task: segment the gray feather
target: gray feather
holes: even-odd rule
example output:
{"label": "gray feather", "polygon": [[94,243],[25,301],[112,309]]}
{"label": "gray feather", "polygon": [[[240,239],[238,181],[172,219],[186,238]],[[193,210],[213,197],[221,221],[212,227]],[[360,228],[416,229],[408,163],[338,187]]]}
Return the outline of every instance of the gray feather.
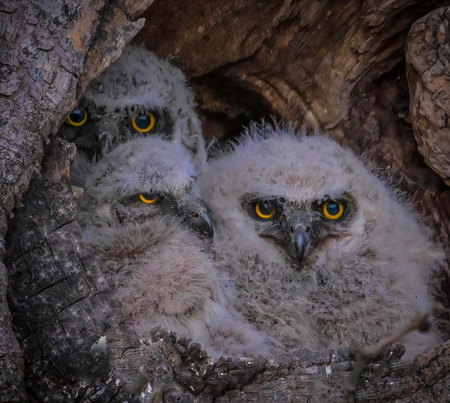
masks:
{"label": "gray feather", "polygon": [[[152,332],[160,328],[175,332],[178,337],[186,337],[199,344],[212,356],[231,355],[255,355],[269,352],[270,339],[245,321],[232,306],[233,288],[228,275],[219,272],[208,250],[209,241],[194,231],[189,225],[190,211],[186,211],[186,200],[196,201],[197,205],[201,205],[190,154],[180,142],[170,142],[160,137],[154,136],[150,138],[131,140],[116,147],[113,151],[91,167],[84,179],[85,193],[81,203],[79,218],[85,238],[94,249],[100,266],[112,289],[114,298],[118,305],[121,319],[143,339],[150,338]],[[144,203],[137,196],[143,193],[160,197],[158,203]]]}
{"label": "gray feather", "polygon": [[[250,322],[277,339],[288,349],[301,346],[314,350],[342,345],[362,345],[374,342],[394,330],[404,326],[418,314],[429,311],[433,303],[429,285],[443,257],[442,251],[430,242],[430,232],[384,183],[368,171],[355,156],[324,135],[308,137],[279,127],[274,129],[266,125],[262,127],[254,126],[240,143],[208,162],[198,180],[202,195],[215,227],[214,246],[219,264],[235,279],[238,289],[238,301],[235,306]],[[426,334],[413,333],[405,340],[408,358],[439,342],[441,336],[435,327]],[[261,199],[278,202],[275,219],[263,220],[255,216],[255,201]],[[322,212],[327,200],[342,200],[345,213],[337,220],[327,219]],[[309,241],[303,243],[301,236],[295,240],[305,246],[303,251],[290,247],[298,231]]]}

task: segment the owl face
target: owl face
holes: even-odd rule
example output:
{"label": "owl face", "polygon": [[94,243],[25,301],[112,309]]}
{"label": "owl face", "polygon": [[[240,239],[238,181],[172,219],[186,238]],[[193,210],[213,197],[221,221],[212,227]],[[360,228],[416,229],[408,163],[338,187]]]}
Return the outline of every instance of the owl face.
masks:
{"label": "owl face", "polygon": [[327,195],[320,199],[308,200],[299,200],[287,199],[282,196],[266,196],[251,194],[244,194],[242,200],[242,209],[247,211],[248,215],[254,220],[253,227],[258,236],[270,242],[271,241],[283,248],[288,255],[297,263],[301,265],[310,258],[313,252],[317,250],[329,239],[344,236],[355,214],[356,206],[351,196],[347,194],[340,195],[339,198],[332,198]]}
{"label": "owl face", "polygon": [[213,233],[212,226],[205,208],[200,200],[195,180],[195,174],[187,151],[182,144],[169,142],[160,137],[143,139],[135,139],[120,145],[104,158],[92,167],[92,172],[88,175],[84,185],[86,189],[80,211],[80,218],[84,226],[90,225],[100,231],[107,227],[122,227],[143,223],[157,216],[167,216],[174,217],[202,234],[211,237]]}
{"label": "owl face", "polygon": [[184,76],[181,71],[161,60],[147,50],[128,45],[124,50],[120,58],[92,83],[74,110],[69,114],[58,135],[66,140],[75,142],[78,149],[85,153],[90,161],[97,161],[118,145],[132,139],[151,136],[156,133],[170,141],[181,141],[191,154],[202,159],[204,154],[204,145],[199,122],[194,112],[195,104],[193,95],[187,87]]}
{"label": "owl face", "polygon": [[312,263],[324,261],[334,254],[355,253],[361,255],[378,254],[380,259],[403,259],[392,249],[392,242],[401,244],[414,255],[415,245],[426,244],[429,234],[417,224],[411,213],[397,202],[396,198],[382,182],[366,170],[356,157],[325,136],[305,137],[273,132],[270,137],[259,137],[253,132],[230,153],[225,153],[211,162],[199,180],[204,198],[217,229],[216,236],[220,242],[232,234],[238,245],[240,240],[250,251],[271,260],[277,260],[281,256],[289,257],[298,268]]}
{"label": "owl face", "polygon": [[112,150],[117,145],[135,138],[143,138],[157,133],[169,140],[173,131],[174,122],[166,109],[137,104],[133,104],[125,107],[118,107],[111,112],[103,105],[99,105],[85,97],[80,101],[78,106],[70,113],[64,126],[65,140],[74,141],[78,149],[84,151],[90,161],[97,161]]}

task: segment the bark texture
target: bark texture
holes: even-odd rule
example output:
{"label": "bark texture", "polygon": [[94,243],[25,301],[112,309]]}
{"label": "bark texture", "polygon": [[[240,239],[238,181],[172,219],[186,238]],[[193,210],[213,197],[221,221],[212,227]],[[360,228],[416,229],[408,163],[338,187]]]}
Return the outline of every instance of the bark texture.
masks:
{"label": "bark texture", "polygon": [[450,8],[443,7],[428,14],[417,21],[413,26],[408,37],[406,52],[407,74],[410,91],[410,107],[414,133],[418,146],[418,150],[423,156],[426,163],[443,179],[446,184],[450,185],[450,84]]}
{"label": "bark texture", "polygon": [[[160,332],[148,341],[139,340],[117,318],[99,269],[87,270],[82,261],[93,252],[83,243],[76,219],[78,191],[67,184],[73,147],[53,137],[47,142],[90,81],[118,57],[124,44],[147,22],[136,41],[182,67],[197,94],[206,135],[227,138],[238,135],[242,124],[272,115],[316,128],[328,130],[332,136],[364,157],[386,178],[415,198],[415,204],[436,232],[436,239],[447,246],[450,235],[450,191],[441,179],[448,180],[448,45],[448,8],[434,9],[448,2],[408,0],[295,1],[225,0],[212,4],[202,1],[68,1],[18,2],[0,0],[0,258],[5,256],[4,236],[9,215],[6,263],[9,271],[9,286],[4,265],[0,265],[0,401],[26,401],[24,382],[31,401],[133,401],[158,402],[263,401],[446,402],[450,400],[450,352],[449,341],[406,364],[399,359],[404,349],[396,345],[366,365],[355,391],[350,394],[345,387],[355,363],[354,350],[344,346],[336,351],[309,352],[300,349],[274,364],[261,358],[236,360],[222,358],[212,362],[197,345]],[[443,274],[441,302],[449,304],[450,279]],[[20,348],[11,330],[11,320],[6,300],[6,287]]]}
{"label": "bark texture", "polygon": [[[0,257],[3,261],[5,250],[3,238],[6,232],[7,218],[14,206],[19,204],[21,195],[27,188],[33,173],[38,173],[43,151],[43,143],[49,134],[73,106],[77,98],[90,79],[107,67],[110,62],[119,56],[123,45],[132,38],[143,25],[144,20],[130,21],[122,10],[113,3],[102,1],[40,1],[22,2],[2,0],[0,4],[0,38],[2,45],[0,50]],[[6,299],[7,277],[5,267],[0,263],[0,401],[25,401],[23,383],[23,365],[20,350],[11,329],[11,320]],[[96,68],[87,70],[85,65],[94,57]]]}
{"label": "bark texture", "polygon": [[239,2],[226,1],[213,5],[203,3],[193,4],[184,0],[177,0],[167,4],[157,0],[146,14],[151,17],[137,39],[162,56],[172,58],[180,64],[186,73],[200,84],[207,79],[212,80],[223,90],[230,81],[239,88],[252,90],[258,94],[270,111],[290,120],[301,122],[306,112],[310,110],[321,126],[327,130],[335,127],[348,116],[348,110],[355,102],[356,97],[351,94],[357,83],[369,75],[371,81],[381,76],[401,60],[407,32],[415,20],[443,1],[429,1],[425,6],[415,1],[349,1],[345,3],[308,1],[274,1],[268,6],[265,2],[254,0]]}
{"label": "bark texture", "polygon": [[[9,270],[8,300],[13,318],[13,328],[18,337],[25,359],[25,379],[27,392],[31,401],[45,401],[58,402],[99,400],[106,401],[113,399],[119,401],[130,400],[129,387],[122,391],[123,383],[131,385],[139,380],[139,342],[133,340],[115,321],[114,307],[109,303],[107,284],[99,268],[93,265],[92,250],[83,240],[80,227],[76,220],[79,199],[82,195],[82,189],[68,186],[70,163],[75,151],[75,146],[52,136],[49,144],[45,147],[41,176],[32,179],[28,191],[24,194],[22,207],[17,210],[16,215],[10,222],[7,240],[7,252],[5,262]],[[132,349],[135,355],[128,360],[129,371],[120,370],[120,363],[128,349]],[[88,268],[83,264],[87,258],[91,263]]]}

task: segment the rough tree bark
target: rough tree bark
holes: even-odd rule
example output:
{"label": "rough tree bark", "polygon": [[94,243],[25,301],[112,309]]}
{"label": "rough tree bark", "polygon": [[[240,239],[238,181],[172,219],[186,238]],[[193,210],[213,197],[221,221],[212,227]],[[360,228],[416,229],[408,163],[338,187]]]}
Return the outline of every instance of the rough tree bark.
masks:
{"label": "rough tree bark", "polygon": [[[448,9],[443,9],[424,15],[445,2],[358,0],[344,2],[322,1],[222,1],[214,5],[199,1],[116,2],[0,2],[1,70],[0,83],[0,184],[1,188],[0,241],[6,230],[6,218],[25,190],[34,171],[35,179],[10,224],[7,265],[10,271],[9,297],[16,330],[26,359],[25,378],[31,401],[133,401],[129,391],[145,391],[143,400],[186,401],[309,401],[313,395],[320,401],[448,401],[450,397],[450,352],[449,341],[417,358],[413,364],[398,361],[403,349],[396,347],[369,364],[353,394],[343,390],[354,364],[354,354],[349,348],[311,353],[300,349],[275,366],[261,359],[209,361],[198,346],[165,334],[156,334],[152,342],[140,342],[114,319],[114,307],[110,306],[99,272],[87,272],[82,259],[91,251],[81,240],[75,218],[77,197],[66,183],[71,147],[54,139],[46,148],[42,176],[38,174],[45,139],[59,124],[89,82],[118,56],[122,47],[141,27],[140,15],[148,20],[136,41],[179,64],[188,75],[197,94],[206,129],[225,137],[235,134],[241,123],[271,115],[319,127],[367,158],[386,176],[407,192],[416,196],[417,204],[446,246],[450,235],[450,191],[424,163],[418,152],[412,128],[426,160],[445,180],[449,162],[430,154],[447,150],[441,110],[447,111],[445,77],[448,73]],[[25,399],[20,352],[10,329],[9,315],[5,301],[6,273],[1,265],[0,312],[0,401],[21,401]],[[422,16],[422,20],[414,25],[408,40],[408,78],[411,89],[411,117],[409,113],[404,48],[410,26]],[[91,347],[107,332],[108,352]],[[59,359],[68,351],[73,352],[74,363]],[[438,55],[424,65],[419,64],[434,52]],[[431,132],[441,134],[429,142]],[[439,71],[438,60],[447,68]],[[1,258],[5,247],[0,244]]]}
{"label": "rough tree bark", "polygon": [[410,102],[411,117],[413,124],[414,133],[418,146],[419,151],[424,157],[426,163],[444,180],[446,184],[450,186],[450,90],[449,86],[450,78],[450,8],[441,8],[417,21],[413,26],[409,34],[406,51],[407,75],[411,93]]}
{"label": "rough tree bark", "polygon": [[[137,32],[143,25],[143,20],[132,21],[127,14],[128,9],[140,13],[130,1],[129,8],[102,0],[94,1],[17,1],[1,0],[0,5],[0,36],[1,40],[0,57],[0,256],[2,261],[5,253],[4,239],[7,225],[7,218],[14,206],[19,204],[21,195],[26,189],[33,173],[39,172],[44,140],[73,106],[89,81],[98,74],[120,55],[121,49]],[[0,262],[0,401],[23,401],[25,397],[22,379],[23,365],[20,351],[11,329],[10,316],[6,299],[7,275],[4,265]],[[152,2],[147,1],[144,8]]]}

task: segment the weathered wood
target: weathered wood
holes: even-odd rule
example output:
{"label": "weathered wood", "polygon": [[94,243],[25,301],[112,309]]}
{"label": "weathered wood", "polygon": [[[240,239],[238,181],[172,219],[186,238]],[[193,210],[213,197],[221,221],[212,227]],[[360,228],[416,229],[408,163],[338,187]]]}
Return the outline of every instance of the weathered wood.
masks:
{"label": "weathered wood", "polygon": [[414,133],[418,146],[418,150],[423,156],[427,164],[444,180],[446,184],[450,186],[450,88],[449,84],[450,80],[450,8],[443,7],[428,14],[414,23],[409,33],[406,49],[406,65],[408,81],[410,92],[410,107]]}
{"label": "weathered wood", "polygon": [[6,301],[7,277],[7,270],[3,263],[0,263],[0,285],[1,289],[0,312],[0,334],[1,338],[0,347],[0,401],[5,401],[18,402],[25,401],[26,397],[23,380],[24,366],[22,352],[14,335],[11,328],[11,318]]}
{"label": "weathered wood", "polygon": [[[106,358],[100,354],[91,354],[91,348],[105,331],[104,317],[108,315],[108,308],[98,296],[102,283],[98,272],[86,273],[82,258],[90,253],[81,236],[81,230],[75,220],[78,209],[70,187],[62,181],[65,175],[67,163],[74,149],[68,144],[56,144],[54,139],[47,149],[54,158],[46,158],[46,167],[43,179],[34,179],[24,197],[24,207],[17,211],[16,219],[11,221],[7,240],[8,252],[5,260],[9,273],[8,299],[15,324],[14,329],[19,339],[26,361],[26,379],[39,373],[39,381],[34,385],[29,383],[28,392],[33,391],[39,383],[46,384],[64,377],[69,381],[77,376],[87,376],[95,371],[95,366]],[[36,400],[43,400],[42,392],[36,392]],[[56,178],[57,182],[49,181],[45,177]]]}
{"label": "weathered wood", "polygon": [[[26,189],[33,173],[38,172],[43,150],[43,143],[52,129],[56,127],[74,104],[77,86],[83,88],[92,77],[108,66],[113,58],[119,56],[121,47],[132,38],[143,24],[143,20],[135,21],[114,18],[119,12],[124,15],[123,11],[112,3],[101,0],[91,1],[19,1],[1,0],[0,5],[0,39],[2,44],[0,51],[0,260],[4,255],[4,237],[6,230],[7,217]],[[11,330],[9,314],[6,301],[6,272],[0,263],[0,401],[23,401],[25,397],[23,389],[21,354]],[[109,46],[96,50],[97,68],[91,73],[83,75],[85,68],[85,59],[89,60],[89,51],[102,41],[102,34],[114,38],[113,42],[108,42]],[[106,56],[113,46],[115,51],[110,58]]]}
{"label": "weathered wood", "polygon": [[[429,1],[426,5],[411,1],[370,1],[356,0],[344,2],[324,1],[278,1],[267,3],[254,0],[240,2],[224,1],[213,5],[201,2],[194,3],[183,0],[167,2],[156,0],[149,9],[147,23],[136,39],[163,57],[167,57],[180,64],[188,77],[196,78],[195,82],[200,86],[205,79],[209,87],[213,81],[219,89],[225,89],[230,82],[238,89],[250,90],[257,94],[271,112],[293,121],[300,122],[307,111],[311,111],[322,127],[328,129],[336,127],[342,119],[346,118],[357,97],[352,97],[351,93],[357,83],[367,76],[373,81],[389,70],[401,60],[407,32],[414,21],[443,1]],[[236,99],[238,108],[244,105]],[[203,105],[204,109],[215,105]]]}

